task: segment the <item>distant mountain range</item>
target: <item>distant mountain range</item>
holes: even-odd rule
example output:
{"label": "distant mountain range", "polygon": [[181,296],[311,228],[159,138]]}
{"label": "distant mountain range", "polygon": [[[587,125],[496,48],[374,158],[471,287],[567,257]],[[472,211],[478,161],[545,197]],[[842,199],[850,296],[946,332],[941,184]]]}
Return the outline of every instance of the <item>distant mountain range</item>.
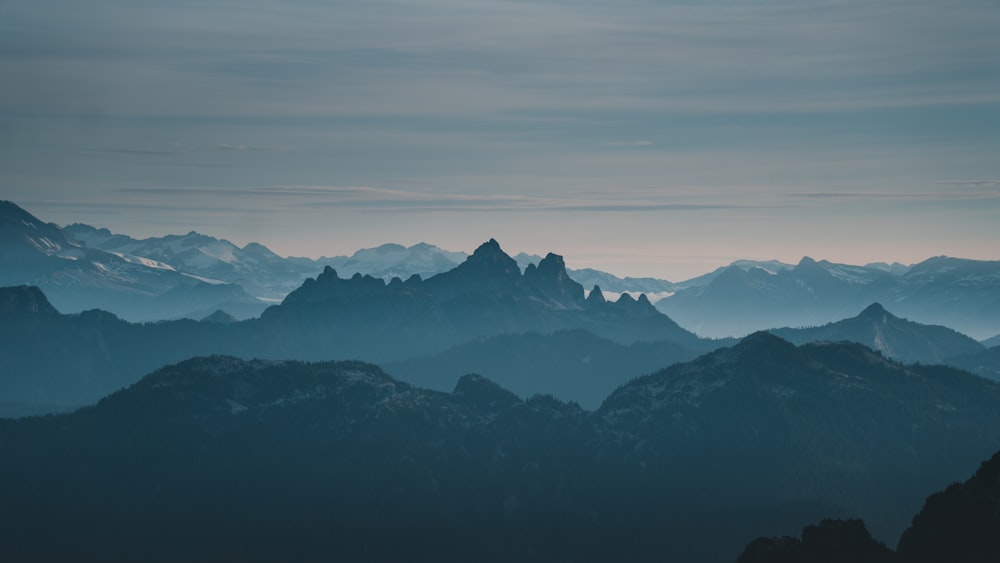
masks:
{"label": "distant mountain range", "polygon": [[10,560],[211,561],[223,560],[476,561],[733,561],[749,537],[791,534],[804,522],[830,516],[864,517],[879,540],[893,542],[929,493],[968,474],[1000,444],[1000,385],[951,368],[898,365],[857,344],[829,343],[797,347],[770,334],[757,333],[734,345],[624,384],[592,413],[543,395],[523,400],[481,376],[462,376],[451,393],[421,390],[394,379],[374,366],[356,362],[318,363],[246,361],[220,356],[193,359],[161,369],[93,406],[72,414],[0,422],[4,459],[0,469],[0,543]]}
{"label": "distant mountain range", "polygon": [[772,333],[796,344],[819,341],[848,341],[861,343],[895,360],[910,363],[916,362],[933,364],[946,363],[953,357],[982,352],[985,348],[982,344],[969,337],[943,326],[925,325],[896,317],[879,304],[875,303],[864,309],[858,316],[813,328],[784,328],[771,330]]}
{"label": "distant mountain range", "polygon": [[[663,342],[664,358],[684,359],[726,343],[697,338],[657,311],[643,295],[637,300],[625,294],[616,302],[605,301],[597,288],[585,298],[582,286],[568,277],[561,257],[552,254],[524,271],[491,239],[455,269],[424,280],[415,275],[404,281],[397,278],[390,282],[358,274],[343,280],[331,267],[290,294],[280,305],[269,307],[259,319],[230,323],[224,314],[215,314],[205,322],[177,321],[136,325],[99,310],[69,316],[58,313],[37,287],[0,288],[0,335],[8,345],[0,350],[4,376],[0,381],[0,395],[6,402],[48,405],[88,404],[162,365],[196,355],[223,353],[248,358],[319,360],[348,359],[387,362],[434,355],[469,341],[519,333],[547,334],[570,329],[587,331],[598,337],[627,346],[639,341]],[[640,372],[625,370],[597,387],[605,391]],[[552,381],[572,381],[568,373],[554,373]],[[540,380],[532,392],[549,389]],[[650,366],[639,361],[629,366]]]}
{"label": "distant mountain range", "polygon": [[449,392],[463,375],[471,373],[485,376],[525,399],[536,394],[549,394],[565,401],[572,401],[589,410],[594,410],[617,387],[633,379],[681,361],[688,361],[700,354],[693,349],[670,341],[652,342],[637,342],[627,345],[597,336],[584,329],[559,331],[551,334],[528,333],[508,334],[479,339],[453,347],[441,353],[382,364],[383,368],[396,377],[424,388]]}
{"label": "distant mountain range", "polygon": [[803,258],[796,266],[779,265],[764,266],[744,262],[723,268],[657,302],[655,306],[682,325],[703,336],[737,336],[754,331],[783,326],[816,326],[846,317],[874,302],[882,303],[895,312],[922,323],[944,325],[978,338],[984,338],[1000,332],[1000,261],[976,261],[941,256],[910,266],[876,264],[853,266]]}
{"label": "distant mountain range", "polygon": [[148,258],[111,252],[89,247],[68,236],[64,230],[53,224],[44,223],[10,202],[0,202],[0,286],[30,284],[42,287],[59,309],[69,312],[98,308],[113,310],[134,320],[147,320],[182,316],[187,313],[224,308],[233,312],[259,313],[265,304],[250,295],[239,285],[204,279],[180,271],[171,265]]}
{"label": "distant mountain range", "polygon": [[[63,228],[40,221],[9,201],[0,203],[0,258],[4,267],[0,285],[36,285],[43,288],[56,308],[66,313],[101,307],[133,322],[185,317],[199,319],[221,309],[241,319],[255,316],[328,266],[348,276],[358,273],[389,281],[395,277],[404,280],[417,273],[423,280],[453,269],[469,256],[422,243],[407,247],[392,243],[358,251],[351,255],[316,259],[281,257],[256,242],[241,248],[227,241],[193,232],[139,240],[79,223]],[[647,278],[622,277],[589,268],[567,270],[568,276],[588,289],[597,285],[611,298],[626,292],[636,299],[641,292],[665,314],[702,336],[725,337],[785,326],[815,326],[842,319],[878,301],[896,313],[923,323],[944,325],[980,339],[1000,334],[1000,262],[937,257],[912,266],[879,263],[854,266],[804,258],[797,266],[776,261],[739,260],[707,274],[681,282]],[[514,257],[523,272],[531,263],[537,266],[543,257],[521,253]]]}

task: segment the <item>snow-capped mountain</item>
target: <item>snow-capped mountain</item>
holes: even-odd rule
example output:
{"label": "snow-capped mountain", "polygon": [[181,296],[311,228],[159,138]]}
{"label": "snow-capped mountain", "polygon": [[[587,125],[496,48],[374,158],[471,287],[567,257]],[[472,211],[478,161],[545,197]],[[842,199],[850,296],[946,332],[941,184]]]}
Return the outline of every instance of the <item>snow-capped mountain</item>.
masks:
{"label": "snow-capped mountain", "polygon": [[223,283],[240,285],[255,297],[273,302],[278,301],[301,284],[305,278],[318,274],[322,269],[318,262],[307,258],[283,258],[259,243],[250,243],[242,248],[224,239],[219,239],[192,231],[185,235],[170,235],[139,240],[120,234],[113,234],[107,229],[81,224],[74,224],[63,229],[69,236],[88,247],[100,249],[116,255],[123,259],[148,265],[169,267],[211,284]]}
{"label": "snow-capped mountain", "polygon": [[898,265],[874,265],[858,266],[819,261],[806,257],[793,267],[768,268],[755,264],[734,264],[703,277],[698,284],[684,282],[675,294],[658,302],[655,306],[684,326],[704,336],[731,336],[782,326],[816,326],[850,316],[873,302],[880,302],[896,313],[921,323],[944,325],[978,338],[984,338],[1000,332],[1000,261],[982,261],[943,257],[935,257],[909,267]]}
{"label": "snow-capped mountain", "polygon": [[419,243],[408,247],[391,243],[372,248],[359,250],[352,255],[320,259],[323,263],[349,276],[358,273],[384,279],[388,281],[395,277],[405,280],[413,275],[418,275],[425,279],[437,274],[453,269],[467,259],[469,255],[463,252],[448,251],[427,243]]}
{"label": "snow-capped mountain", "polygon": [[11,202],[0,203],[0,285],[33,285],[42,288],[58,311],[70,313],[97,308],[106,310],[131,320],[140,321],[182,317],[191,312],[224,308],[235,314],[258,314],[266,305],[245,292],[240,286],[207,279],[178,270],[172,265],[156,259],[93,248],[71,236],[57,225],[45,223]]}

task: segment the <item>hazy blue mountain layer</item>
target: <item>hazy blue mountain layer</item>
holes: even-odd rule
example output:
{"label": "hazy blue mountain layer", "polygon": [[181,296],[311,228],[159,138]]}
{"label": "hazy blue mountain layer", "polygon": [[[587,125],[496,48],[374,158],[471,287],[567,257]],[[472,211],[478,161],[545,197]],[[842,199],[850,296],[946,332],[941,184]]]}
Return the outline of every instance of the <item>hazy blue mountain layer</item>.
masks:
{"label": "hazy blue mountain layer", "polygon": [[627,345],[596,336],[589,332],[577,329],[547,334],[529,333],[511,334],[485,338],[459,345],[438,354],[383,364],[383,368],[398,378],[424,388],[445,391],[452,390],[460,377],[469,373],[483,375],[524,398],[538,393],[554,395],[565,401],[572,401],[589,410],[595,409],[614,389],[630,380],[678,362],[692,359],[700,354],[690,348],[671,342],[638,342]]}
{"label": "hazy blue mountain layer", "polygon": [[984,346],[973,339],[947,327],[921,324],[896,317],[879,304],[875,303],[867,307],[857,316],[817,327],[807,328],[786,328],[776,329],[769,331],[796,344],[818,341],[848,341],[861,343],[893,359],[909,363],[947,363],[951,357],[982,352]]}
{"label": "hazy blue mountain layer", "polygon": [[803,258],[794,268],[741,263],[724,268],[656,303],[657,308],[666,313],[682,325],[703,336],[737,336],[754,331],[783,326],[815,326],[845,318],[875,301],[882,303],[896,313],[922,323],[944,325],[978,338],[985,338],[1000,332],[1000,261],[975,261],[941,256],[933,258],[907,268],[882,265],[853,266]]}
{"label": "hazy blue mountain layer", "polygon": [[[108,313],[93,310],[75,315],[60,315],[36,287],[0,288],[0,332],[8,345],[0,350],[0,364],[5,368],[0,383],[0,397],[9,402],[52,405],[90,403],[160,366],[196,355],[223,353],[248,358],[317,360],[350,359],[385,362],[435,354],[468,341],[505,334],[553,332],[579,328],[626,346],[638,341],[670,342],[679,347],[705,352],[723,343],[699,339],[656,310],[643,296],[636,300],[626,295],[615,302],[605,301],[597,289],[585,300],[583,288],[567,276],[562,258],[553,254],[523,273],[495,241],[489,241],[457,268],[422,281],[418,276],[389,282],[359,274],[343,280],[329,267],[315,279],[309,279],[279,305],[269,308],[260,318],[236,323],[177,321],[140,325],[127,323]],[[572,382],[569,363],[563,373],[553,373],[554,380]]]}

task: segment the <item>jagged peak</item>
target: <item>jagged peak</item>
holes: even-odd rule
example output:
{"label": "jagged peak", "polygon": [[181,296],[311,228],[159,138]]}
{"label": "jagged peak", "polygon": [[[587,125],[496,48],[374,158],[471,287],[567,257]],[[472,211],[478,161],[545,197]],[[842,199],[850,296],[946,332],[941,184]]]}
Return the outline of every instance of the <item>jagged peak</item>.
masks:
{"label": "jagged peak", "polygon": [[318,281],[335,281],[340,279],[338,274],[336,270],[328,265],[324,267],[322,273],[315,279]]}
{"label": "jagged peak", "polygon": [[515,260],[505,253],[495,239],[491,239],[478,247],[474,253],[455,269],[434,277],[449,279],[457,274],[470,273],[477,277],[498,278],[521,278],[521,271]]}
{"label": "jagged peak", "polygon": [[587,298],[587,301],[593,303],[605,303],[606,300],[601,289],[598,285],[594,285]]}
{"label": "jagged peak", "polygon": [[495,255],[503,255],[509,257],[504,253],[499,244],[493,237],[479,246],[474,252],[472,256]]}

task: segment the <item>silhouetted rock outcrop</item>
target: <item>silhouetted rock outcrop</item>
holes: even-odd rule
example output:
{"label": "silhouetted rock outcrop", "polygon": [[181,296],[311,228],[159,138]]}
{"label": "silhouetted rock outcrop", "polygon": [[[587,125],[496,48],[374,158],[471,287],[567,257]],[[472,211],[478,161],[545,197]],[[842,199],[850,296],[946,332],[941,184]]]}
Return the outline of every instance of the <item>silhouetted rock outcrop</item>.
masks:
{"label": "silhouetted rock outcrop", "polygon": [[982,563],[1000,561],[1000,451],[981,465],[979,470],[967,481],[953,484],[943,491],[929,496],[923,508],[914,518],[912,525],[901,537],[898,548],[900,560],[906,563]]}
{"label": "silhouetted rock outcrop", "polygon": [[861,520],[827,520],[821,521],[818,525],[806,526],[803,530],[801,540],[792,537],[768,538],[761,538],[751,542],[740,556],[736,563],[895,563],[895,554],[883,544],[873,539]]}

